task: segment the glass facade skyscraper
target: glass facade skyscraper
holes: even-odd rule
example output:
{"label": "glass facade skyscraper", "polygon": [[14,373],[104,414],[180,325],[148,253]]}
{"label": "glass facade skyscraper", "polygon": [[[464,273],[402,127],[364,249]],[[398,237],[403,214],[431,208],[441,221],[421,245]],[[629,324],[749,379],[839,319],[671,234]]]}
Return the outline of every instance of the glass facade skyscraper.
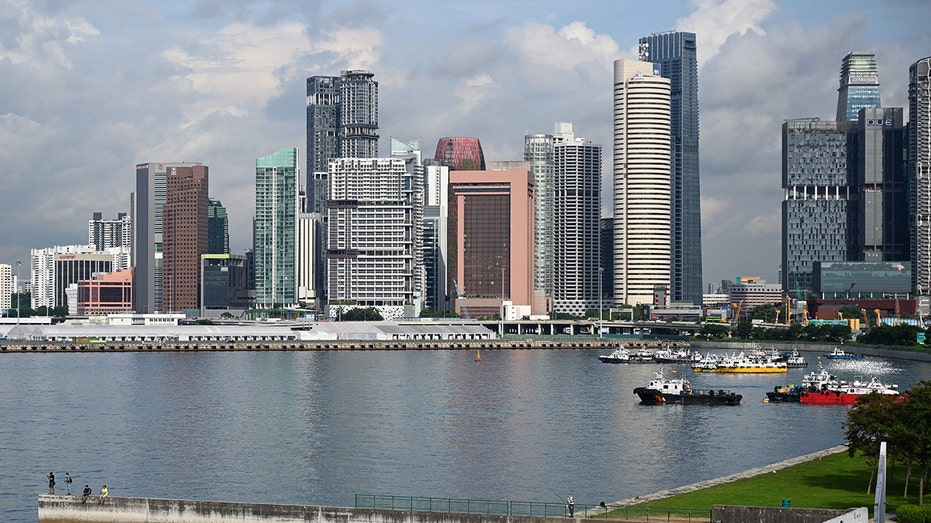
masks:
{"label": "glass facade skyscraper", "polygon": [[229,236],[228,215],[226,209],[219,200],[211,198],[208,201],[208,254],[229,254]]}
{"label": "glass facade skyscraper", "polygon": [[660,65],[660,75],[670,80],[670,130],[673,140],[673,159],[671,183],[671,222],[670,298],[676,301],[686,301],[696,304],[702,304],[702,258],[699,155],[699,111],[696,34],[687,32],[671,31],[653,34],[639,39],[642,60]]}
{"label": "glass facade skyscraper", "polygon": [[870,52],[851,52],[846,55],[842,61],[836,118],[837,122],[852,121],[857,121],[860,109],[881,107],[878,66],[875,54]]}
{"label": "glass facade skyscraper", "polygon": [[848,141],[855,124],[847,122],[824,122],[814,118],[789,120],[782,125],[782,184],[785,194],[782,206],[782,285],[785,290],[799,289],[813,291],[813,264],[817,261],[849,261],[850,236],[856,227],[856,211],[855,190],[851,185],[848,167]]}
{"label": "glass facade skyscraper", "polygon": [[256,160],[256,205],[254,223],[254,259],[256,306],[260,308],[295,305],[297,301],[297,257],[298,177],[298,153],[296,148],[286,148]]}

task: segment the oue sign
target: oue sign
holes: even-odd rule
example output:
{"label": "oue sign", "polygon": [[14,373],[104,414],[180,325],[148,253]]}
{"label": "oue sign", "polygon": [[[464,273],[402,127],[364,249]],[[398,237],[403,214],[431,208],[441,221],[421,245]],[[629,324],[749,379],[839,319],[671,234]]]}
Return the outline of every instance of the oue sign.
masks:
{"label": "oue sign", "polygon": [[893,126],[893,119],[889,118],[885,119],[866,119],[866,126]]}

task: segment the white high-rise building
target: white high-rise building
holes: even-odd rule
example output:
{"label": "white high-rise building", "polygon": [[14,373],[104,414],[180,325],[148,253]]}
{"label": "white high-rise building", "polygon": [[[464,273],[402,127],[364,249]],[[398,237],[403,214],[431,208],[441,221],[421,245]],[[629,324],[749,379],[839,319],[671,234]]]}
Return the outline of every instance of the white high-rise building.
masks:
{"label": "white high-rise building", "polygon": [[305,307],[317,308],[322,282],[323,271],[318,269],[317,264],[324,258],[320,252],[325,250],[323,231],[324,226],[322,214],[314,212],[298,214],[297,229],[297,302]]}
{"label": "white high-rise building", "polygon": [[114,272],[130,268],[131,259],[128,247],[116,247],[99,251],[92,244],[86,245],[70,245],[31,250],[31,277],[32,281],[31,306],[34,309],[41,307],[62,307],[68,305],[66,291],[69,285],[91,279],[95,274]]}
{"label": "white high-rise building", "polygon": [[130,216],[123,212],[118,213],[116,219],[104,219],[101,212],[94,212],[92,219],[88,221],[88,244],[92,244],[99,250],[115,247],[126,247],[128,250],[132,245],[132,221]]}
{"label": "white high-rise building", "polygon": [[600,212],[602,148],[583,138],[575,137],[571,123],[559,122],[556,126],[553,136],[553,174],[552,227],[548,232],[553,251],[553,307],[555,311],[580,316],[599,307],[599,294],[602,290],[599,271],[600,261]]}
{"label": "white high-rise building", "polygon": [[931,57],[925,57],[912,64],[909,69],[909,147],[908,170],[912,179],[911,198],[912,229],[911,234],[911,258],[913,265],[913,283],[917,292],[922,295],[931,294]]}
{"label": "white high-rise building", "polygon": [[614,305],[652,304],[656,287],[670,286],[671,135],[670,130],[670,80],[662,77],[655,63],[630,60],[616,60],[614,64],[614,156]]}
{"label": "white high-rise building", "polygon": [[425,307],[437,311],[449,311],[448,299],[449,293],[447,282],[448,266],[448,225],[449,205],[448,201],[449,179],[449,166],[431,163],[424,166],[424,214],[423,223],[424,265],[426,274],[425,297]]}
{"label": "white high-rise building", "polygon": [[11,308],[12,301],[13,285],[12,266],[7,264],[0,264],[0,312],[5,311]]}
{"label": "white high-rise building", "polygon": [[414,216],[422,216],[422,193],[417,193],[420,185],[415,174],[415,158],[343,158],[331,160],[329,164],[329,201],[327,211],[327,267],[329,316],[335,317],[345,309],[375,307],[385,319],[418,314],[423,298],[423,290],[419,275],[424,271],[415,265],[420,245],[421,221]]}

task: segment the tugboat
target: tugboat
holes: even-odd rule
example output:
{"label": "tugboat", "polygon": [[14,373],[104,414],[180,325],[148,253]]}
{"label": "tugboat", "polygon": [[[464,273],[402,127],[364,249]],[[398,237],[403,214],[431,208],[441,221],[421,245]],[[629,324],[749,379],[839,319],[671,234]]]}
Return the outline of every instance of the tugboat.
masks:
{"label": "tugboat", "polygon": [[828,405],[853,405],[860,396],[873,393],[895,396],[899,395],[898,386],[894,384],[884,384],[872,377],[868,384],[857,380],[850,383],[843,382],[836,388],[826,388],[813,392],[802,392],[799,400],[801,404]]}
{"label": "tugboat", "polygon": [[763,401],[772,402],[800,402],[800,397],[803,392],[816,392],[826,389],[832,389],[838,387],[839,383],[834,375],[828,373],[819,360],[819,367],[817,371],[804,375],[801,385],[796,385],[776,386],[772,392],[767,392],[767,398]]}
{"label": "tugboat", "polygon": [[607,355],[600,355],[599,360],[604,363],[611,363],[615,364],[620,363],[628,363],[630,358],[630,354],[628,348],[627,350],[624,346],[620,346],[614,350],[611,354]]}
{"label": "tugboat", "polygon": [[641,403],[654,405],[667,403],[684,404],[729,405],[738,405],[743,397],[731,391],[719,390],[698,390],[692,389],[690,383],[684,379],[669,379],[664,377],[662,371],[655,373],[654,379],[646,386],[634,388],[634,392],[640,399]]}

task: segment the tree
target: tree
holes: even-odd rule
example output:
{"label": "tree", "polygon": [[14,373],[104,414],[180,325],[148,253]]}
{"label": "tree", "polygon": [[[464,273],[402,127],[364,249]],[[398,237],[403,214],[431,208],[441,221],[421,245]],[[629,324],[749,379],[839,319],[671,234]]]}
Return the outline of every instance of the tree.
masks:
{"label": "tree", "polygon": [[847,420],[843,423],[848,443],[848,454],[852,457],[859,451],[865,455],[867,460],[871,465],[871,474],[867,487],[867,494],[870,493],[873,480],[873,473],[878,460],[879,449],[881,441],[889,441],[895,432],[896,422],[899,416],[900,405],[895,396],[875,394],[870,394],[858,398],[857,403],[848,411]]}
{"label": "tree", "polygon": [[839,312],[843,319],[862,319],[862,311],[858,306],[854,305],[848,305],[841,308]]}
{"label": "tree", "polygon": [[380,321],[384,319],[379,312],[373,307],[368,307],[366,308],[356,308],[348,310],[342,314],[342,321]]}
{"label": "tree", "polygon": [[904,447],[899,451],[909,457],[919,470],[919,505],[923,504],[924,492],[929,470],[931,466],[931,382],[922,380],[919,384],[910,389],[903,402],[898,426],[901,430],[901,439]]}
{"label": "tree", "polygon": [[740,338],[747,339],[751,336],[753,329],[752,321],[749,318],[743,317],[739,319],[736,331],[736,336]]}
{"label": "tree", "polygon": [[767,323],[775,323],[776,316],[777,304],[764,304],[756,306],[753,310],[752,317],[754,319],[760,319]]}

